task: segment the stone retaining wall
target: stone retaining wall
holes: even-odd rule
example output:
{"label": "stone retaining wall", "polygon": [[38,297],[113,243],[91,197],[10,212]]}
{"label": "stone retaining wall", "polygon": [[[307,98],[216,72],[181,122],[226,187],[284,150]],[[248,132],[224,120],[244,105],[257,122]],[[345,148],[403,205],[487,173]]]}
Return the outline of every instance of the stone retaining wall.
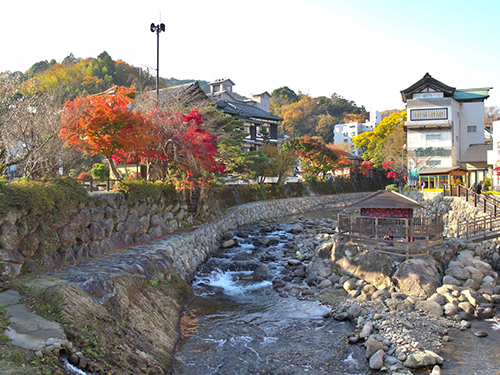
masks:
{"label": "stone retaining wall", "polygon": [[186,235],[174,236],[165,240],[164,249],[173,258],[175,267],[184,279],[190,280],[199,266],[211,252],[219,248],[223,233],[243,225],[285,216],[300,214],[324,208],[342,207],[369,194],[370,193],[351,193],[326,196],[321,196],[285,199],[250,203],[231,208],[219,219],[209,224],[205,225]]}
{"label": "stone retaining wall", "polygon": [[149,241],[175,231],[180,227],[192,224],[193,218],[188,212],[186,203],[169,204],[164,201],[139,202],[128,206],[123,193],[90,193],[90,203],[84,207],[60,214],[60,217],[43,219],[29,215],[25,212],[13,210],[8,215],[0,217],[0,281],[12,279],[20,274],[37,274],[67,265],[97,257]]}
{"label": "stone retaining wall", "polygon": [[[425,211],[425,215],[431,215],[440,214],[444,216],[444,236],[449,237],[456,237],[457,233],[457,227],[459,222],[464,220],[478,218],[488,215],[466,202],[462,199],[457,197],[445,197],[440,193],[435,193],[427,192],[423,194],[420,192],[412,192],[410,195],[411,198],[423,203],[428,206]],[[492,265],[493,269],[500,270],[500,238],[496,238],[488,240],[471,243],[467,245],[469,249],[473,250],[478,257]]]}
{"label": "stone retaining wall", "polygon": [[[123,193],[92,193],[90,205],[65,214],[65,219],[57,223],[42,223],[36,218],[29,217],[25,213],[13,211],[6,217],[0,219],[0,280],[9,280],[20,274],[37,274],[101,256],[134,246],[147,243],[151,240],[176,231],[180,226],[192,224],[193,218],[187,213],[187,204],[164,205],[160,202],[140,202],[132,206],[127,205]],[[161,242],[165,254],[171,256],[173,267],[185,278],[191,277],[210,252],[219,247],[219,243],[222,233],[248,223],[289,215],[298,214],[324,207],[336,205],[342,206],[348,201],[362,197],[368,193],[345,194],[286,199],[250,203],[228,209],[222,217],[189,233],[170,236]],[[138,253],[140,249],[135,249],[133,253]]]}

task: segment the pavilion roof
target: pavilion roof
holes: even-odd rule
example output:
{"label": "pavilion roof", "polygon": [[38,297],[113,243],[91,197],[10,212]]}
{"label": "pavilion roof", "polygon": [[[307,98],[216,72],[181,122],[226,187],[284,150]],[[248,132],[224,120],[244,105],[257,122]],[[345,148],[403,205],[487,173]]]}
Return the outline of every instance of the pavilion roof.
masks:
{"label": "pavilion roof", "polygon": [[448,175],[452,176],[461,175],[465,175],[470,172],[469,170],[463,167],[457,166],[453,167],[443,168],[436,168],[424,169],[416,173],[420,175],[421,176],[429,176]]}
{"label": "pavilion roof", "polygon": [[427,207],[414,200],[403,195],[390,190],[380,190],[348,206],[350,208],[425,208]]}

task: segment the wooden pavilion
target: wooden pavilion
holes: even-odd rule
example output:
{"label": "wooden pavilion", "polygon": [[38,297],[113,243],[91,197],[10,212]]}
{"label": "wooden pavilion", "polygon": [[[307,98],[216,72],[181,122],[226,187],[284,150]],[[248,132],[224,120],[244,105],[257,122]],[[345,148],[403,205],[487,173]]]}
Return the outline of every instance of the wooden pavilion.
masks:
{"label": "wooden pavilion", "polygon": [[446,185],[450,186],[454,178],[458,176],[465,176],[465,186],[468,186],[468,176],[470,171],[464,167],[456,166],[457,167],[441,168],[437,168],[425,169],[416,173],[419,175],[419,186],[421,186],[424,181],[426,184],[426,188],[430,188],[441,189]]}
{"label": "wooden pavilion", "polygon": [[426,206],[401,194],[391,191],[382,190],[374,193],[348,206],[351,209],[359,209],[359,212],[338,215],[338,228],[341,235],[351,238],[353,241],[375,245],[375,250],[395,254],[406,255],[407,258],[411,256],[428,255],[429,249],[442,243],[443,221],[441,216],[424,217],[423,212],[418,217],[414,217],[414,209],[424,209]]}

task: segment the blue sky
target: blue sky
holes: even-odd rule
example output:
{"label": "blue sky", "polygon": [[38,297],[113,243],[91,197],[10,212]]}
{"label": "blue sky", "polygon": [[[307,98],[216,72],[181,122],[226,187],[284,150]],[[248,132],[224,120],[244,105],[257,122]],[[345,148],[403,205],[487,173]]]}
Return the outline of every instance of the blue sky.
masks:
{"label": "blue sky", "polygon": [[72,52],[77,57],[94,57],[106,50],[114,60],[121,59],[135,66],[156,68],[156,35],[149,30],[149,25],[160,21],[166,24],[166,32],[160,34],[160,76],[169,78],[213,80],[219,78],[231,78],[235,84],[235,91],[246,96],[272,90],[286,85],[296,92],[307,93],[315,97],[339,94],[370,110],[403,109],[400,92],[421,78],[427,72],[447,85],[460,88],[492,87],[486,106],[500,106],[500,53],[497,47],[500,31],[497,21],[500,10],[500,1],[426,0],[413,1],[395,0],[255,0],[251,1],[231,0],[147,0],[143,1],[113,0],[62,1],[58,0],[2,0],[0,18],[1,51],[0,56],[0,71],[25,71],[35,62],[54,59],[60,61]]}

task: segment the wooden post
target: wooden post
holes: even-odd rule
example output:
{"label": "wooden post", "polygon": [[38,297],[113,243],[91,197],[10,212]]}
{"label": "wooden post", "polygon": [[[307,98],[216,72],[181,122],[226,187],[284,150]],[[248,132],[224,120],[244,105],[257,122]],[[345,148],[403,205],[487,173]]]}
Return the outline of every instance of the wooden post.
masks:
{"label": "wooden post", "polygon": [[376,217],[375,220],[375,246],[378,247],[378,217]]}
{"label": "wooden post", "polygon": [[409,234],[409,219],[405,219],[405,224],[406,244],[406,248],[407,260],[409,257],[409,239],[410,241]]}
{"label": "wooden post", "polygon": [[91,175],[90,180],[90,191],[93,192],[93,178]]}
{"label": "wooden post", "polygon": [[107,180],[107,190],[109,193],[110,189],[110,178],[108,175]]}

